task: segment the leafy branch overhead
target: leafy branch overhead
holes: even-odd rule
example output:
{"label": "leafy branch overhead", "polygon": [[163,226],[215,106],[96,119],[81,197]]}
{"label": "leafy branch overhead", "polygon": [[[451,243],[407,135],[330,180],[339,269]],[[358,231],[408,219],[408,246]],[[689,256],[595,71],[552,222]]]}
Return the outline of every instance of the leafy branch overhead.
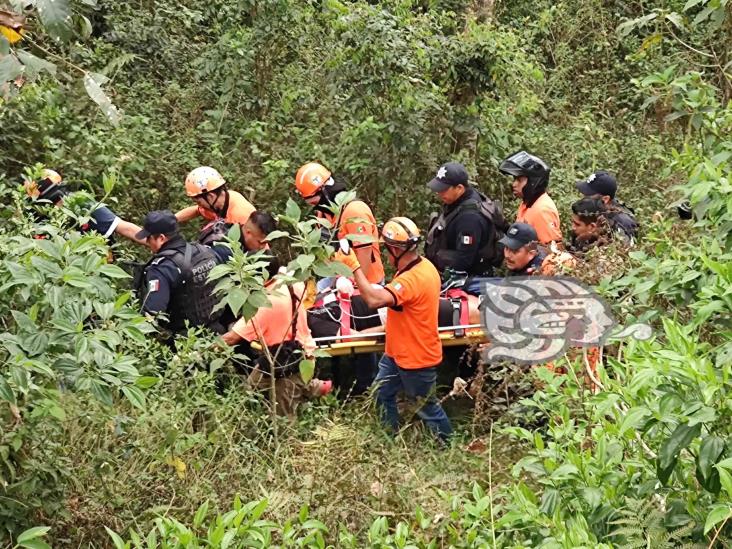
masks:
{"label": "leafy branch overhead", "polygon": [[[16,95],[25,82],[35,82],[45,73],[53,77],[77,77],[80,73],[86,93],[99,107],[112,124],[116,126],[120,121],[120,113],[102,86],[110,81],[106,76],[89,71],[69,61],[63,50],[74,40],[88,39],[93,30],[91,21],[84,13],[96,7],[96,0],[32,0],[25,2],[10,1],[9,9],[0,9],[0,98],[8,99]],[[46,37],[52,41],[47,47],[43,45]]]}

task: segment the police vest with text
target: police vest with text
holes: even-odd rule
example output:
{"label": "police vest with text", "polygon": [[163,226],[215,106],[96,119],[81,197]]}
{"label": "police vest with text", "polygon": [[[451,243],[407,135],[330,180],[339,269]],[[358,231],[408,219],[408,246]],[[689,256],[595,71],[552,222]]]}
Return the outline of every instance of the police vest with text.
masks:
{"label": "police vest with text", "polygon": [[206,326],[217,332],[222,332],[218,320],[221,315],[221,310],[214,312],[214,308],[218,301],[214,294],[215,284],[208,281],[209,274],[217,264],[216,254],[209,248],[203,245],[194,243],[187,243],[184,251],[176,249],[161,250],[152,261],[165,258],[174,262],[181,274],[179,282],[171,292],[168,310],[169,322],[168,328],[174,332],[182,331],[185,327],[185,320],[192,326]]}
{"label": "police vest with text", "polygon": [[447,240],[447,228],[460,214],[470,210],[476,210],[488,221],[488,235],[478,252],[475,262],[467,272],[472,275],[487,274],[492,273],[494,267],[501,266],[503,259],[503,251],[498,241],[503,237],[509,225],[503,216],[501,202],[492,200],[482,193],[478,193],[480,200],[467,200],[461,204],[447,215],[443,212],[432,221],[425,241],[425,255],[442,270],[446,257],[451,251],[450,244]]}

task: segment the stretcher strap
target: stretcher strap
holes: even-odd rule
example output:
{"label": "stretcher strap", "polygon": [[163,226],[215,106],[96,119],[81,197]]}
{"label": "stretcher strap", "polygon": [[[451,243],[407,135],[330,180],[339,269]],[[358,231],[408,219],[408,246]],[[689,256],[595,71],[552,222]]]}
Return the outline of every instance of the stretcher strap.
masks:
{"label": "stretcher strap", "polygon": [[339,298],[340,308],[341,309],[340,320],[341,331],[340,332],[342,336],[346,336],[351,334],[351,300],[347,296],[344,298]]}

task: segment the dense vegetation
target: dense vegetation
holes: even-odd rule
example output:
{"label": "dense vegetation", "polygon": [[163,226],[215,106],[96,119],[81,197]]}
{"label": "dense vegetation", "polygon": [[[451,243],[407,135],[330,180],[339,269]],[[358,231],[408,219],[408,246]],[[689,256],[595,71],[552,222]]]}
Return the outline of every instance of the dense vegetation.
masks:
{"label": "dense vegetation", "polygon": [[[728,547],[732,532],[732,137],[732,3],[722,0],[648,2],[431,0],[345,1],[244,0],[121,2],[109,0],[0,0],[0,10],[25,11],[32,28],[15,44],[0,35],[0,530],[8,546],[142,546],[545,547]],[[327,253],[307,238],[314,227],[288,197],[297,166],[316,158],[339,170],[383,219],[399,212],[423,223],[435,205],[423,184],[446,158],[464,161],[481,189],[515,207],[496,166],[501,158],[524,146],[553,164],[551,191],[564,215],[575,198],[574,180],[602,168],[618,173],[621,199],[635,208],[644,230],[642,241],[628,256],[612,250],[589,257],[580,274],[610,300],[624,325],[641,318],[654,326],[653,340],[617,342],[606,348],[601,390],[593,395],[583,383],[582,360],[568,361],[566,376],[501,368],[473,402],[449,402],[459,433],[453,448],[439,451],[415,428],[392,440],[382,431],[368,402],[342,403],[332,398],[308,406],[294,425],[273,420],[262,397],[241,390],[224,353],[208,336],[192,332],[172,351],[157,343],[120,266],[106,263],[107,247],[100,237],[79,235],[68,218],[87,215],[72,203],[42,228],[51,237],[38,241],[19,186],[21,173],[45,164],[136,223],[151,209],[186,205],[182,182],[190,168],[212,164],[259,207],[284,213],[298,278],[318,271]],[[238,287],[257,282],[243,263],[230,274]],[[678,222],[674,204],[690,199],[695,220]],[[503,400],[520,383],[535,388],[527,398]],[[120,243],[114,253],[123,260],[142,253]]]}

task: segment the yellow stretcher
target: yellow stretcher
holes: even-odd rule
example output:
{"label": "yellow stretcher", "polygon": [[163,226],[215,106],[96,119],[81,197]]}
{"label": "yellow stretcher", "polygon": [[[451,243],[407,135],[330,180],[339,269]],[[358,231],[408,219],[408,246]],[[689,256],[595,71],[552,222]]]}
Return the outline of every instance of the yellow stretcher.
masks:
{"label": "yellow stretcher", "polygon": [[[324,352],[333,357],[380,352],[384,352],[385,344],[384,339],[385,333],[366,333],[343,336],[316,338],[314,340],[319,351]],[[439,328],[441,342],[443,347],[464,346],[475,344],[488,343],[487,338],[482,327],[479,325],[452,326]],[[261,350],[260,344],[253,342],[251,347],[256,350]]]}
{"label": "yellow stretcher", "polygon": [[[326,338],[315,338],[318,350],[325,352],[332,357],[379,352],[383,352],[385,345],[383,339],[384,333],[361,334]],[[463,346],[474,344],[487,343],[486,335],[480,325],[468,325],[464,326],[455,326],[439,328],[442,347]]]}

